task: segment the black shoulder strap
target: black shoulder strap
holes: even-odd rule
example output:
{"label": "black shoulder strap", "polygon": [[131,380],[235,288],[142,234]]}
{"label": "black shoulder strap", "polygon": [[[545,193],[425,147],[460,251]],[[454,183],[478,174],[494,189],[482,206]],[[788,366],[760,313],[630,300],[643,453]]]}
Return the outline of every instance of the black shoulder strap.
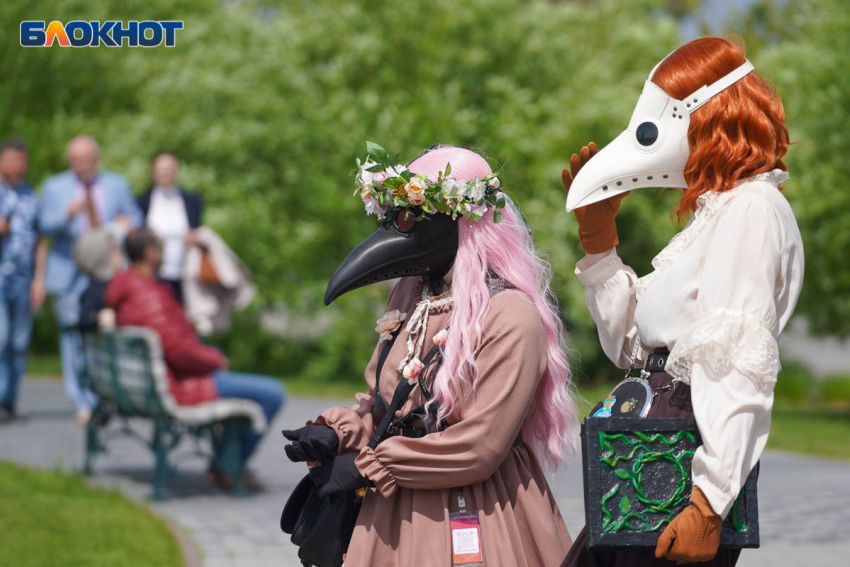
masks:
{"label": "black shoulder strap", "polygon": [[380,423],[373,433],[367,446],[374,449],[388,429],[390,424],[393,420],[396,411],[404,404],[408,397],[414,386],[407,380],[401,380],[396,389],[392,400],[389,407]]}

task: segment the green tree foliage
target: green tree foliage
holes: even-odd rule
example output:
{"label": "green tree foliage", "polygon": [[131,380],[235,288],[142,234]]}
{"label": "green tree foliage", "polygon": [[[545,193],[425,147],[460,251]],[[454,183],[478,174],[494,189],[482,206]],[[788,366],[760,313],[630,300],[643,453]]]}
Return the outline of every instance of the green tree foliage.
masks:
{"label": "green tree foliage", "polygon": [[[0,7],[0,61],[7,77],[0,84],[0,133],[24,135],[33,146],[33,181],[63,169],[63,146],[72,135],[86,131],[102,141],[104,166],[125,173],[140,191],[148,182],[148,160],[157,148],[174,148],[184,161],[183,183],[203,191],[208,203],[207,223],[220,231],[254,272],[262,294],[251,311],[236,318],[235,330],[223,339],[236,367],[260,369],[279,375],[303,374],[315,380],[358,379],[375,343],[374,320],[382,311],[387,288],[375,286],[347,294],[325,309],[321,299],[327,280],[351,248],[376,227],[352,193],[351,168],[368,139],[411,158],[436,142],[482,148],[503,171],[502,182],[527,216],[538,245],[555,266],[555,287],[572,332],[577,367],[592,376],[614,371],[602,356],[581,286],[571,272],[581,255],[574,218],[565,212],[559,173],[571,154],[590,140],[605,144],[625,127],[649,69],[678,44],[678,27],[664,0],[573,2],[497,0],[345,1],[335,0],[260,2],[180,1],[45,0]],[[184,19],[175,48],[137,49],[26,49],[17,47],[18,22],[35,17],[57,19]],[[649,272],[651,258],[677,230],[668,216],[679,192],[643,190],[627,198],[620,213],[621,255],[641,273]],[[280,306],[303,322],[281,338],[257,330],[258,313]],[[840,159],[826,140],[834,138],[827,112],[812,131],[820,151]],[[759,67],[781,77],[791,62],[811,60],[802,54],[767,57]],[[838,189],[841,181],[810,169],[799,186]],[[836,68],[825,62],[800,68],[800,72],[836,79]],[[796,83],[792,76],[784,96],[794,100]],[[824,79],[818,87],[823,98],[833,85]],[[790,112],[811,102],[804,99],[787,105]]]}
{"label": "green tree foliage", "polygon": [[847,128],[850,91],[850,4],[841,0],[793,0],[785,4],[771,1],[763,3],[755,12],[756,18],[750,20],[751,35],[769,42],[756,54],[754,65],[770,76],[784,103],[792,145],[786,160],[791,176],[786,193],[795,210],[805,245],[806,275],[803,291],[797,310],[808,320],[810,330],[818,334],[850,335],[850,192],[847,187],[850,182],[850,133]]}

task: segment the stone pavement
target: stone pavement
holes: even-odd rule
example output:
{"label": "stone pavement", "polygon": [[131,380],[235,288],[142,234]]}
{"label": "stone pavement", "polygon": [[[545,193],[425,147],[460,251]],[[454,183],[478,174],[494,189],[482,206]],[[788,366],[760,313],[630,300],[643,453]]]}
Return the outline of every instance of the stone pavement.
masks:
{"label": "stone pavement", "polygon": [[[252,467],[269,489],[261,495],[236,499],[209,487],[203,477],[205,463],[195,457],[184,462],[169,487],[170,500],[150,504],[154,510],[183,526],[200,547],[206,567],[300,567],[294,548],[278,527],[279,514],[288,494],[304,473],[303,465],[292,464],[284,457],[281,429],[298,427],[325,408],[342,401],[302,397],[290,399],[252,462]],[[764,456],[759,487],[762,546],[760,550],[744,550],[739,567],[798,567],[844,565],[850,555],[850,463],[771,452]],[[0,458],[41,468],[74,470],[80,467],[83,451],[83,431],[73,422],[73,412],[58,380],[27,379],[22,387],[21,410],[26,419],[0,428]],[[115,488],[137,500],[143,500],[150,492],[149,482],[153,461],[149,452],[130,439],[121,437],[110,444],[110,453],[96,461],[92,484]],[[553,476],[551,483],[570,532],[576,535],[584,522],[580,467],[574,466]],[[144,422],[133,424],[141,430],[149,426]]]}

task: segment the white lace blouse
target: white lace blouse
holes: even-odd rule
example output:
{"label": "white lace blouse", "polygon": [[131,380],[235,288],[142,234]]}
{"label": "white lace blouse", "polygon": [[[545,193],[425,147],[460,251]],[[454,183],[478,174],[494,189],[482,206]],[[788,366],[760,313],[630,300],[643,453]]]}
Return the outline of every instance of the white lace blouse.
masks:
{"label": "white lace blouse", "polygon": [[602,347],[608,357],[621,368],[627,368],[636,336],[641,335],[641,358],[658,347],[671,350],[666,369],[673,376],[690,385],[694,412],[704,443],[693,458],[694,484],[702,489],[715,511],[725,516],[764,449],[769,432],[774,386],[780,366],[777,340],[793,312],[802,284],[804,268],[803,245],[793,212],[777,186],[788,178],[789,174],[776,170],[750,179],[727,192],[702,194],[693,218],[651,262],[655,270],[641,279],[619,259],[615,249],[603,254],[588,255],[577,263],[576,273],[586,288],[586,302],[598,328]]}

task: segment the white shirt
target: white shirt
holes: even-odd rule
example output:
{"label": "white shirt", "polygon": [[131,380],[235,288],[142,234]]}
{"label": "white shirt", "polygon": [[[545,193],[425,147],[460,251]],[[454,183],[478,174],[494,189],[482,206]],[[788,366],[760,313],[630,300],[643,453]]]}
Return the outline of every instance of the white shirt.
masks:
{"label": "white shirt", "polygon": [[776,170],[757,176],[726,192],[701,194],[694,217],[653,260],[654,271],[641,279],[612,252],[584,257],[577,265],[576,274],[585,286],[587,305],[597,325],[603,351],[619,367],[627,369],[635,339],[639,333],[644,353],[665,347],[671,351],[665,371],[690,385],[693,410],[704,443],[693,456],[693,483],[701,489],[715,511],[725,517],[764,449],[769,432],[774,386],[780,366],[777,340],[793,312],[802,286],[804,269],[803,244],[791,207],[777,188],[789,175]]}
{"label": "white shirt", "polygon": [[186,249],[185,236],[190,230],[188,218],[182,196],[176,187],[168,188],[155,187],[152,191],[147,218],[147,224],[163,241],[163,263],[159,274],[161,278],[171,280],[181,280],[183,271],[183,265]]}

